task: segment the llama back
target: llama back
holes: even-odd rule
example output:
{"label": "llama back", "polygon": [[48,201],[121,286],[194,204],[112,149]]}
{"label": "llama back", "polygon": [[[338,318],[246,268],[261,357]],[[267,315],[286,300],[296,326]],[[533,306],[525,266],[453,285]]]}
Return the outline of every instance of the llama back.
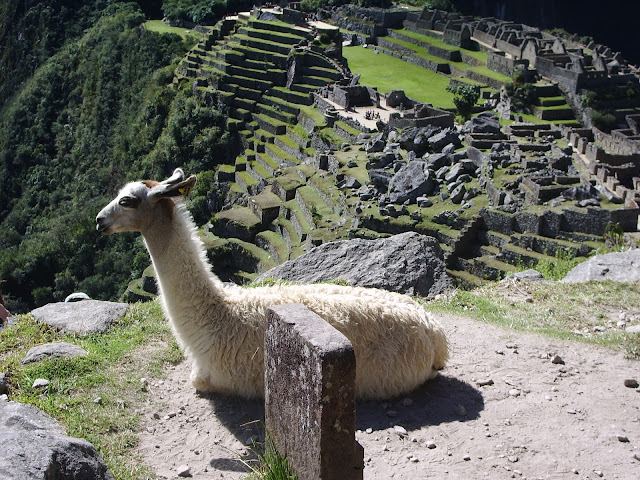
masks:
{"label": "llama back", "polygon": [[[286,303],[301,303],[323,318],[348,338],[354,347],[356,358],[356,390],[359,398],[383,398],[408,392],[435,376],[445,364],[448,357],[448,348],[443,330],[436,322],[429,318],[425,310],[408,296],[381,290],[324,284],[308,285],[280,285],[259,288],[235,289],[227,300],[230,309],[238,312],[243,322],[249,322],[252,328],[264,331],[264,314],[269,306]],[[259,366],[254,378],[262,375],[263,362],[262,357]],[[262,345],[255,348],[263,356]]]}

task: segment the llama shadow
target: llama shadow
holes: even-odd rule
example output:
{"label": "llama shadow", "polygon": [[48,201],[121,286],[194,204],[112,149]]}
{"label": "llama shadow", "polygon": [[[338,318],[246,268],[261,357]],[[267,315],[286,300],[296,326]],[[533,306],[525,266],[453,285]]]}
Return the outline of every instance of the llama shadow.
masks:
{"label": "llama shadow", "polygon": [[417,430],[424,426],[436,425],[458,421],[467,421],[477,419],[484,408],[484,400],[480,391],[471,385],[454,377],[440,374],[434,379],[424,384],[410,394],[387,401],[364,401],[357,404],[356,420],[357,428],[363,430],[370,428],[376,431],[386,429],[395,425],[401,425],[408,431]]}
{"label": "llama shadow", "polygon": [[[480,391],[469,384],[454,377],[440,374],[434,379],[426,383],[408,395],[385,401],[358,401],[356,408],[356,425],[358,429],[365,430],[370,427],[375,431],[383,430],[396,425],[401,425],[409,431],[417,430],[425,426],[461,421],[467,421],[477,419],[484,408],[484,400]],[[236,397],[199,393],[209,400],[211,411],[236,439],[251,450],[255,441],[260,446],[264,441],[264,404],[262,400],[248,400]],[[236,471],[246,471],[247,467],[243,462],[255,460],[255,451],[244,457],[234,457],[231,451],[229,457],[212,459],[210,464],[219,470]]]}
{"label": "llama shadow", "polygon": [[249,472],[248,464],[254,464],[258,458],[254,449],[261,447],[264,442],[264,404],[262,400],[249,400],[238,397],[207,393],[197,392],[199,396],[208,400],[211,408],[211,412],[239,442],[246,446],[248,451],[229,451],[228,456],[211,459],[209,463],[215,470],[234,472]]}

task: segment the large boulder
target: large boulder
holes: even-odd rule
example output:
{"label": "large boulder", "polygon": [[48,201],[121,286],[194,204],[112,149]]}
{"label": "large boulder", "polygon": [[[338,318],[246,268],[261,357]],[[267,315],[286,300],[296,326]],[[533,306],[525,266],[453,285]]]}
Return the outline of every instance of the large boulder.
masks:
{"label": "large boulder", "polygon": [[93,445],[85,440],[66,436],[55,420],[33,406],[0,399],[0,473],[0,478],[27,480],[61,480],[65,479],[86,480],[114,480],[103,460],[99,456]]}
{"label": "large boulder", "polygon": [[313,283],[342,279],[354,286],[378,288],[396,292],[427,297],[441,293],[452,287],[451,281],[447,274],[442,252],[437,239],[414,232],[407,232],[386,238],[373,240],[358,239],[326,243],[295,259],[291,260],[260,275],[256,281],[272,278],[301,283]]}
{"label": "large boulder", "polygon": [[63,302],[53,303],[34,309],[31,313],[37,321],[47,324],[65,332],[85,335],[95,333],[104,333],[110,328],[112,324],[127,312],[129,305],[125,303],[118,303],[94,300],[85,300],[80,302],[65,303]]}
{"label": "large boulder", "polygon": [[394,175],[389,184],[389,188],[388,192],[391,203],[401,204],[407,201],[414,203],[419,196],[430,196],[437,184],[429,170],[427,162],[420,160],[412,161],[405,165]]}
{"label": "large boulder", "polygon": [[482,112],[465,123],[463,131],[467,132],[476,133],[500,133],[500,128],[499,117],[495,114],[491,112]]}
{"label": "large boulder", "polygon": [[622,282],[636,282],[640,281],[640,249],[635,249],[624,252],[617,252],[601,255],[597,255],[582,263],[573,268],[561,281],[567,283],[573,283],[608,280]]}
{"label": "large boulder", "polygon": [[462,143],[459,137],[458,133],[451,129],[445,129],[431,136],[428,140],[429,145],[434,152],[441,152],[443,148],[450,144],[452,144],[456,148],[462,145]]}

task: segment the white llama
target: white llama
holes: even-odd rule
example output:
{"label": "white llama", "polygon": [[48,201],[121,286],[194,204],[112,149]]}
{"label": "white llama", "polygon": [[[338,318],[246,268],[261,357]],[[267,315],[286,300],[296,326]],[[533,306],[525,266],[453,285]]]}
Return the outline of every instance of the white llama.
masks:
{"label": "white llama", "polygon": [[429,318],[423,308],[408,296],[375,289],[322,284],[304,285],[277,285],[255,288],[227,287],[212,273],[194,223],[180,199],[195,185],[196,176],[185,178],[182,170],[176,169],[172,177],[162,182],[146,181],[129,183],[119,193],[96,217],[97,229],[108,234],[126,231],[138,231],[142,234],[154,266],[165,313],[176,339],[192,364],[191,381],[196,390],[261,398],[264,394],[263,348],[265,327],[265,311],[269,306],[286,303],[301,303],[326,320],[350,340],[354,348],[356,359],[356,394],[360,399],[387,398],[407,393],[433,377],[444,367],[448,357],[448,346],[443,330],[434,320]]}

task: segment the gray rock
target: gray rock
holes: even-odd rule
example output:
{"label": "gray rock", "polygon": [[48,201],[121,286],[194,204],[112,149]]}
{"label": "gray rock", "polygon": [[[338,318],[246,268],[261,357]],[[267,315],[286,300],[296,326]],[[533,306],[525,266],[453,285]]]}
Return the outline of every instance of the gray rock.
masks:
{"label": "gray rock", "polygon": [[64,342],[58,342],[56,343],[50,343],[37,346],[30,349],[27,354],[22,360],[22,364],[26,364],[34,362],[38,362],[48,358],[73,357],[87,355],[87,351],[81,347],[76,345]]}
{"label": "gray rock", "polygon": [[625,328],[625,331],[629,333],[640,333],[640,325],[633,325],[635,326],[630,326]]}
{"label": "gray rock", "polygon": [[591,281],[608,280],[623,282],[636,282],[640,281],[640,249],[635,249],[624,252],[617,252],[601,255],[597,255],[573,268],[561,281],[565,283],[575,283]]}
{"label": "gray rock", "polygon": [[389,184],[389,189],[388,191],[391,202],[401,204],[408,200],[413,203],[420,196],[431,195],[436,184],[430,173],[427,163],[420,160],[409,162],[409,163],[401,168],[393,177]]}
{"label": "gray rock", "polygon": [[445,147],[449,144],[453,144],[456,148],[462,145],[458,133],[450,129],[446,129],[429,138],[428,142],[432,149],[436,152],[440,152]]}
{"label": "gray rock", "polygon": [[507,276],[501,281],[508,281],[512,280],[519,281],[544,281],[543,275],[539,272],[533,269],[529,269],[524,271],[515,273]]}
{"label": "gray rock", "polygon": [[455,204],[460,204],[466,192],[466,188],[463,184],[459,184],[451,193],[451,201]]}
{"label": "gray rock", "polygon": [[32,389],[37,389],[46,387],[50,384],[49,380],[41,378],[36,378],[38,379],[35,379],[32,385]]}
{"label": "gray rock", "polygon": [[33,406],[0,400],[0,460],[0,477],[24,480],[63,479],[90,480],[113,480],[113,477],[93,446],[85,440],[66,436],[55,420]]}
{"label": "gray rock", "polygon": [[392,178],[392,174],[383,170],[369,170],[369,177],[371,182],[374,186],[378,188],[386,191]]}
{"label": "gray rock", "polygon": [[498,116],[490,112],[483,112],[465,123],[464,127],[464,131],[475,133],[500,133],[500,128]]}
{"label": "gray rock", "polygon": [[435,171],[441,169],[442,167],[451,165],[452,161],[451,156],[445,153],[440,153],[438,154],[432,154],[425,158],[429,167]]}
{"label": "gray rock", "polygon": [[374,240],[356,239],[352,240],[326,243],[295,259],[291,260],[260,275],[256,281],[272,278],[304,283],[312,283],[339,279],[343,279],[355,286],[379,288],[411,295],[432,296],[445,291],[451,287],[451,281],[447,275],[442,252],[438,242],[435,238],[412,232],[407,232],[387,238]]}
{"label": "gray rock", "polygon": [[433,205],[433,203],[429,198],[420,196],[416,199],[418,206],[422,208],[427,208]]}
{"label": "gray rock", "polygon": [[367,164],[367,169],[381,169],[385,168],[397,159],[394,152],[381,152],[379,153],[371,154],[368,159]]}
{"label": "gray rock", "polygon": [[68,333],[88,334],[95,333],[102,333],[108,330],[115,321],[127,312],[129,305],[124,303],[118,303],[93,300],[86,300],[81,302],[67,303],[61,302],[48,304],[33,310],[31,313],[37,321],[50,325]]}
{"label": "gray rock", "polygon": [[630,388],[638,388],[639,384],[637,380],[635,379],[625,379],[624,382],[624,386]]}
{"label": "gray rock", "polygon": [[458,163],[458,164],[453,165],[445,177],[445,181],[449,183],[454,181],[461,175],[465,172],[465,168],[462,164]]}

